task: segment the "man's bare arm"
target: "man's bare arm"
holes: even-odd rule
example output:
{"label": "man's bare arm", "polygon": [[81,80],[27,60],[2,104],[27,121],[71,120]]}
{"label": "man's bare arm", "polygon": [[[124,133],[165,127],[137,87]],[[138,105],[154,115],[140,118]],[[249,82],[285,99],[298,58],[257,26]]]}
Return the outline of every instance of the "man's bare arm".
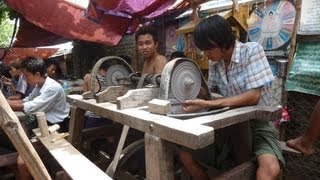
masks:
{"label": "man's bare arm", "polygon": [[8,103],[12,109],[12,110],[17,111],[23,111],[24,105],[23,106],[23,101],[21,100],[8,100],[7,99]]}
{"label": "man's bare arm", "polygon": [[155,74],[161,74],[167,62],[166,58],[164,56],[160,55],[156,58],[155,69]]}

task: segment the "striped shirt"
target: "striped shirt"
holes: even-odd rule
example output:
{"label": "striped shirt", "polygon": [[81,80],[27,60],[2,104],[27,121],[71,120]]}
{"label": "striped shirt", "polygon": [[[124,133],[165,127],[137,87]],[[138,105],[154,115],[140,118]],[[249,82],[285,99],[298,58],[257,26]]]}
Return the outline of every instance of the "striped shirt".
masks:
{"label": "striped shirt", "polygon": [[266,57],[263,49],[260,44],[255,42],[251,42],[243,43],[236,41],[231,60],[231,61],[226,73],[224,60],[220,60],[215,63],[209,60],[209,72],[208,87],[212,92],[216,92],[220,94],[225,97],[234,96],[255,88],[262,87],[261,92],[261,96],[258,105],[270,105],[270,99],[269,90],[271,86],[271,83],[274,79],[272,72]]}
{"label": "striped shirt", "polygon": [[[102,91],[106,90],[108,86],[107,85],[106,77],[98,73],[97,72],[96,79],[97,77],[97,81],[99,84],[99,89],[96,93],[102,92]],[[100,118],[102,117],[95,114],[95,113],[90,111],[86,111],[85,116],[88,117]]]}

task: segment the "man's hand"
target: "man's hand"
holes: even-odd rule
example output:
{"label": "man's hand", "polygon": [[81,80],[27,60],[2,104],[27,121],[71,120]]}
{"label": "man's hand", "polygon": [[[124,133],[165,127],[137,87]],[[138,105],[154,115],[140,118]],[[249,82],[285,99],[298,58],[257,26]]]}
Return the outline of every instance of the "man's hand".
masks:
{"label": "man's hand", "polygon": [[6,83],[10,83],[12,81],[10,79],[5,77],[6,76],[2,76],[1,79],[2,82]]}
{"label": "man's hand", "polygon": [[194,112],[199,110],[208,108],[209,106],[209,105],[208,101],[200,99],[198,100],[187,100],[184,104],[183,102],[182,107],[183,111],[188,112]]}

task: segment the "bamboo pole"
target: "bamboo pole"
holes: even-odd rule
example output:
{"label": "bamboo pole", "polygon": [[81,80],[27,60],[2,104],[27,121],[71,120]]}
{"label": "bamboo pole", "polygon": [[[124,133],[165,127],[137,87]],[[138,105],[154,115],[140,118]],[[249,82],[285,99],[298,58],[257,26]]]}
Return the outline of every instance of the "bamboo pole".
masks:
{"label": "bamboo pole", "polygon": [[20,122],[18,118],[12,110],[4,96],[1,91],[0,93],[0,125],[3,130],[7,135],[15,147],[19,154],[25,162],[28,168],[34,179],[39,180],[51,180],[51,178],[43,163],[35,150],[23,129]]}
{"label": "bamboo pole", "polygon": [[[288,58],[287,70],[286,75],[288,75],[292,67],[294,55],[296,50],[297,40],[297,30],[299,26],[301,15],[301,8],[302,0],[297,0],[296,3],[296,15],[294,23],[294,27],[291,40],[289,53]],[[286,104],[287,102],[287,96],[288,96],[286,91],[284,91],[283,96],[283,104]],[[283,85],[284,87],[284,84]]]}

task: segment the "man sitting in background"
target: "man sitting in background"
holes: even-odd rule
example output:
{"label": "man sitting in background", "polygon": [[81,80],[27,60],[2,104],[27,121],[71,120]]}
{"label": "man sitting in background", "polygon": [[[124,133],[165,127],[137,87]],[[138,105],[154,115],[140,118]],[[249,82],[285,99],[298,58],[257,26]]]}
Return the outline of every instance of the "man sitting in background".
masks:
{"label": "man sitting in background", "polygon": [[154,27],[150,26],[142,26],[140,27],[139,27],[135,34],[135,40],[137,45],[138,51],[142,55],[144,59],[144,63],[142,71],[142,74],[148,73],[149,74],[161,74],[164,67],[166,63],[167,62],[165,57],[161,55],[157,52],[158,42],[158,36],[157,31]]}
{"label": "man sitting in background", "polygon": [[[25,78],[22,73],[20,68],[21,64],[21,61],[17,60],[13,60],[9,62],[10,74],[12,78],[11,81],[11,83],[15,90],[16,94],[12,96],[9,96],[8,99],[15,100],[23,99],[25,97],[29,95],[32,91],[34,87],[34,86],[28,84]],[[8,81],[10,81],[9,79]]]}
{"label": "man sitting in background", "polygon": [[[31,94],[25,98],[21,100],[7,100],[12,109],[18,111],[24,111],[27,115],[31,115],[41,111],[45,113],[48,124],[62,123],[68,117],[69,113],[69,106],[66,101],[66,96],[61,85],[49,77],[46,76],[46,67],[44,63],[41,59],[35,58],[28,58],[23,60],[21,64],[22,73],[23,73],[26,79],[29,84],[35,86]],[[35,122],[26,122],[29,124]]]}
{"label": "man sitting in background", "polygon": [[[62,124],[69,115],[69,106],[66,101],[66,96],[63,89],[61,85],[51,78],[46,76],[46,67],[42,59],[36,58],[27,58],[21,62],[21,66],[22,72],[26,78],[27,82],[31,85],[34,85],[35,87],[30,95],[22,100],[8,100],[9,104],[13,110],[23,111],[29,116],[38,112],[44,112],[49,125],[54,124]],[[20,179],[32,179],[32,177],[20,155],[17,161],[17,163]],[[28,118],[27,122],[25,122],[29,131],[37,127],[37,120],[34,118]]]}

